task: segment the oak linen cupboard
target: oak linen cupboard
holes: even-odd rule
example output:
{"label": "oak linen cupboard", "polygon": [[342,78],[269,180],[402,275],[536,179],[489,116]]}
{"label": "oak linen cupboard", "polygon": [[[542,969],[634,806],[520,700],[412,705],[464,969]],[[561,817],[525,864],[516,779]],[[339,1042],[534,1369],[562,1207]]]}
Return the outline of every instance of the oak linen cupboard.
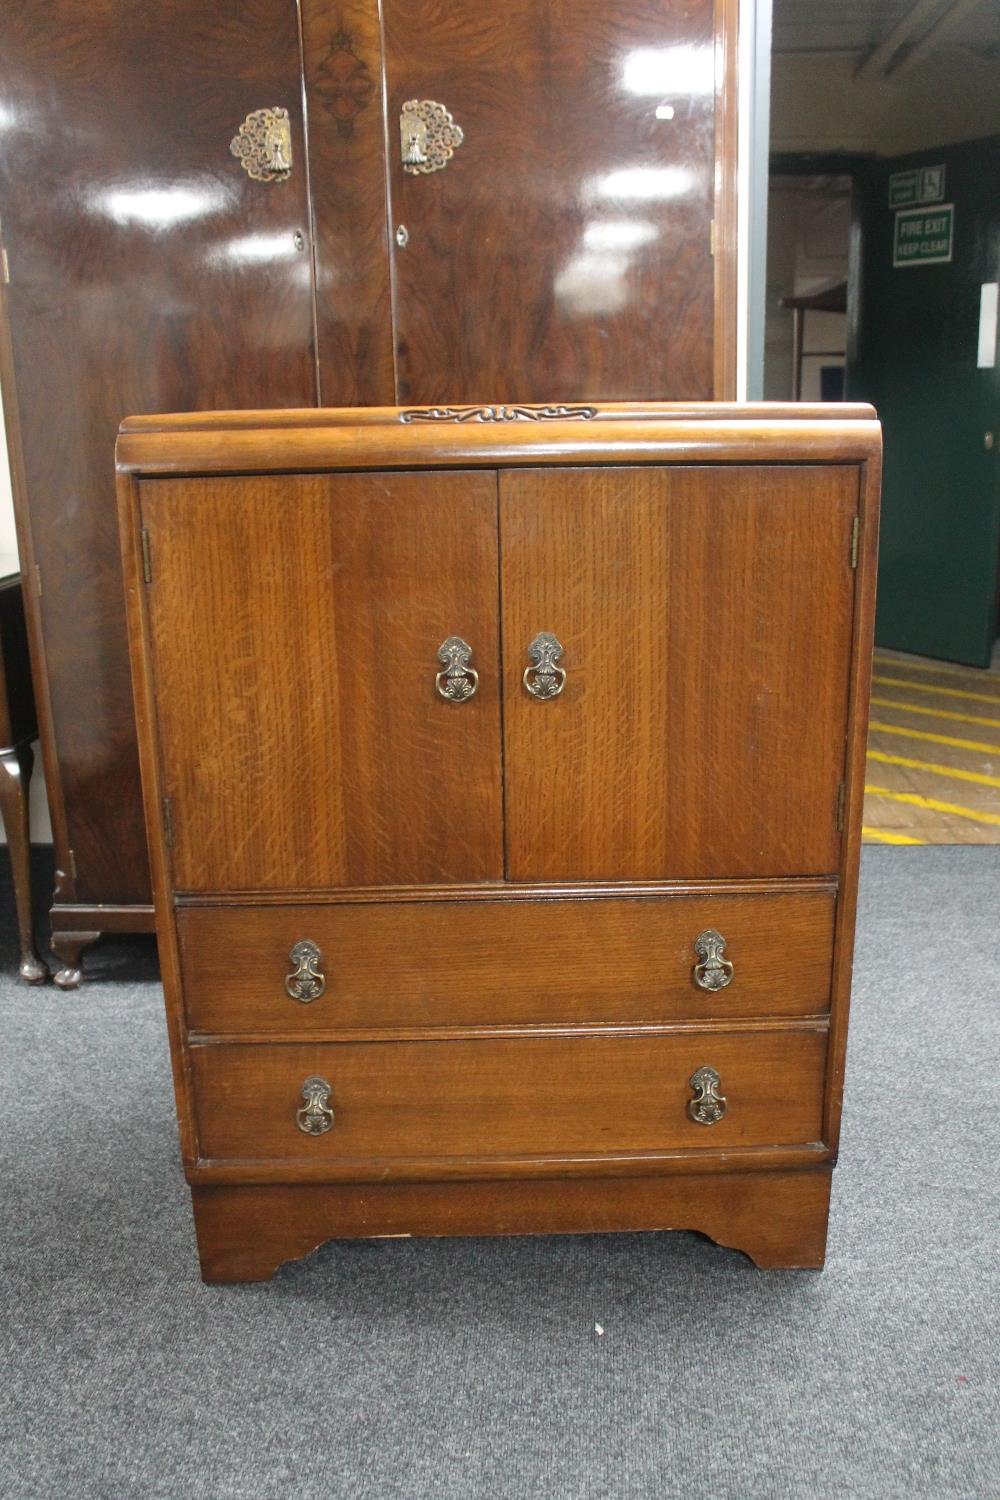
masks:
{"label": "oak linen cupboard", "polygon": [[736,0],[510,0],[503,5],[422,0],[19,0],[0,7],[0,361],[42,742],[58,869],[52,917],[61,986],[78,983],[82,950],[102,931],[152,929],[153,915],[130,684],[113,492],[113,446],[120,419],[131,412],[394,403],[725,398],[735,394]]}
{"label": "oak linen cupboard", "polygon": [[858,864],[880,458],[879,428],[867,407],[579,405],[397,408],[152,417],[125,422],[118,447],[121,530],[144,788],[183,1152],[206,1280],[258,1279],[331,1236],[695,1228],[771,1267],[822,1265],[841,1102]]}

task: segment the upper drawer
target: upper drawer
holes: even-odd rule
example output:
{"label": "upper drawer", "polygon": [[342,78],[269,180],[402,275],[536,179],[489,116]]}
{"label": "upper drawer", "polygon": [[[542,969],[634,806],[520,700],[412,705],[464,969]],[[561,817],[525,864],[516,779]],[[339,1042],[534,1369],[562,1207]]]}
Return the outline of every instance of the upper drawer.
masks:
{"label": "upper drawer", "polygon": [[[325,1031],[346,1028],[400,1029],[486,1025],[621,1024],[821,1014],[828,1009],[835,902],[831,891],[799,893],[535,900],[491,900],[181,909],[177,914],[187,1020],[193,1030],[212,1033]],[[321,951],[314,963],[291,960],[292,949],[306,940]],[[702,941],[707,958],[696,976],[698,938],[713,932],[725,942]]]}

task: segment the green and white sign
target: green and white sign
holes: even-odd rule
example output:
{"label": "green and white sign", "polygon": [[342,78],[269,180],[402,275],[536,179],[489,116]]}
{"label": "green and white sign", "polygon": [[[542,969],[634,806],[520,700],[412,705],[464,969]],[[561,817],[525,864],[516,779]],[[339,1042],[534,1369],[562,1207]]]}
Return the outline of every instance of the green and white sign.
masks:
{"label": "green and white sign", "polygon": [[954,229],[954,204],[947,204],[936,207],[905,210],[896,213],[893,244],[893,267],[947,263],[952,261]]}
{"label": "green and white sign", "polygon": [[889,208],[896,209],[915,204],[940,202],[945,195],[945,164],[892,173],[889,178]]}

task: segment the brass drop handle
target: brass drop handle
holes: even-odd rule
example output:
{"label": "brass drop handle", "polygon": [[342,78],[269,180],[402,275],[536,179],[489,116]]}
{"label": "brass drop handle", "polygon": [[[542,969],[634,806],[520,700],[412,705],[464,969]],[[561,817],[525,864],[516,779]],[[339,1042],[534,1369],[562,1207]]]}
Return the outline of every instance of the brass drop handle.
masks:
{"label": "brass drop handle", "polygon": [[695,984],[706,991],[715,992],[725,988],[731,983],[734,973],[734,964],[724,957],[726,939],[715,929],[706,929],[695,939],[694,948],[699,961],[693,968],[692,973]]}
{"label": "brass drop handle", "polygon": [[717,1124],[727,1113],[727,1099],[718,1093],[721,1080],[718,1072],[710,1066],[702,1066],[692,1075],[689,1082],[696,1096],[688,1102],[688,1112],[691,1119],[698,1124],[709,1126]]}
{"label": "brass drop handle", "polygon": [[318,1136],[330,1131],[334,1122],[334,1112],[329,1103],[331,1091],[331,1084],[323,1077],[316,1076],[305,1079],[300,1090],[304,1104],[296,1110],[295,1118],[300,1131],[309,1136]]}
{"label": "brass drop handle", "polygon": [[400,118],[401,158],[404,172],[411,175],[427,174],[443,169],[464,139],[463,132],[445,106],[432,100],[414,100],[403,103]]}
{"label": "brass drop handle", "polygon": [[318,945],[310,940],[303,939],[295,943],[288,956],[293,970],[286,976],[285,985],[287,994],[293,999],[303,1003],[309,1003],[321,997],[325,991],[325,976],[319,969],[323,956]]}
{"label": "brass drop handle", "polygon": [[436,655],[443,668],[436,675],[435,682],[439,695],[449,702],[462,703],[471,698],[477,690],[479,678],[476,670],[471,667],[472,648],[461,637],[451,636],[443,642]]}
{"label": "brass drop handle", "polygon": [[275,107],[253,111],[246,117],[230,144],[230,150],[250,177],[258,181],[284,181],[290,176],[292,167],[291,126],[288,109]]}
{"label": "brass drop handle", "polygon": [[524,687],[531,696],[542,701],[553,698],[562,693],[568,673],[558,664],[564,653],[564,648],[556,636],[547,632],[540,632],[528,646],[529,665],[523,672],[522,679]]}

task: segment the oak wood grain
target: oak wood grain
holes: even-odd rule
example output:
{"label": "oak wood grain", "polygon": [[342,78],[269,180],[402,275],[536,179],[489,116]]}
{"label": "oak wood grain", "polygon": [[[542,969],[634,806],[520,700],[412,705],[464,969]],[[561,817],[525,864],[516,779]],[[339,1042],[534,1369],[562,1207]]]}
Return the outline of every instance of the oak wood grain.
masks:
{"label": "oak wood grain", "polygon": [[[120,452],[120,512],[173,1064],[188,1180],[193,1184],[205,1272],[215,1279],[264,1275],[333,1233],[545,1232],[684,1224],[740,1246],[768,1265],[821,1264],[831,1165],[839,1123],[858,847],[877,508],[879,434],[867,408],[804,412],[800,420],[787,408],[617,407],[573,427],[572,422],[475,417],[471,422],[405,423],[399,411],[153,418],[129,425]],[[406,483],[405,467],[433,469],[423,476],[432,495],[455,482],[453,511],[437,519],[469,521],[461,487],[472,482],[493,486],[492,589],[496,599],[497,462],[530,483],[533,469],[574,482],[581,461],[600,495],[637,459],[643,485],[689,485],[669,563],[753,597],[760,571],[795,562],[808,516],[817,535],[805,567],[790,567],[788,591],[749,612],[752,642],[772,628],[777,658],[764,683],[800,683],[789,654],[807,659],[827,684],[842,670],[841,774],[846,776],[845,825],[831,865],[793,879],[774,870],[544,881],[389,873],[390,884],[375,888],[349,876],[308,884],[232,885],[225,857],[194,891],[179,881],[162,825],[167,757],[160,756],[153,699],[159,702],[160,672],[155,648],[156,544],[152,584],[144,584],[138,495],[182,463],[233,474],[259,463],[272,472],[207,484],[190,476],[169,481],[203,496],[224,494],[223,528],[272,526],[288,484],[313,497],[317,486]],[[315,1011],[308,1032],[244,1023],[224,948],[237,942],[251,957],[241,970],[253,1004],[285,976],[266,971],[257,931],[272,932],[293,910],[341,935],[357,1026],[332,1025]],[[672,914],[661,927],[649,915],[712,908],[723,898],[753,923],[733,927],[738,978],[760,965],[762,1009],[737,1020],[712,999],[713,1015],[647,1016],[643,994],[648,965],[677,963]],[[836,891],[830,1025],[823,1014],[797,1020],[772,1008],[801,989],[784,986],[785,963],[805,936],[807,905],[825,913],[822,938],[799,949],[797,972],[802,983],[816,964]],[[731,1113],[717,1127],[679,1120],[690,1094],[681,1075],[697,1062],[719,1066]],[[291,1120],[304,1076],[327,1067],[338,1121],[328,1136],[306,1139]],[[198,986],[223,994],[230,1031],[188,1031],[182,965],[193,964]],[[248,605],[241,598],[207,635],[225,663],[246,641]],[[464,529],[431,525],[421,562],[451,579],[445,558]],[[712,669],[710,621],[694,602],[681,641]],[[316,621],[290,644],[278,633],[257,644],[257,652],[288,660],[315,649]],[[211,549],[212,505],[188,511],[188,550]],[[399,541],[368,531],[364,567],[353,552],[339,554],[348,571],[364,570]],[[579,1020],[577,1001],[597,995],[615,967],[616,993],[596,1020]],[[602,912],[570,936],[552,938],[551,911]],[[810,618],[804,595],[827,589],[846,597],[846,636],[839,606]],[[779,946],[769,946],[763,902],[785,903]],[[617,978],[639,1006],[623,1023],[604,1019],[618,1003]],[[412,1024],[369,1025],[417,995]],[[407,946],[439,937],[424,977]],[[859,573],[850,572],[850,524],[860,501]],[[300,582],[321,565],[297,542]],[[189,615],[208,576],[193,563]],[[495,998],[508,1008],[501,1020],[474,1019]],[[713,787],[713,762],[693,784],[696,800]],[[724,753],[741,763],[754,747],[739,737]],[[219,573],[206,595],[244,583]],[[349,923],[361,914],[363,942],[352,947]],[[320,802],[330,800],[325,779],[311,783]],[[172,633],[185,619],[177,589]],[[281,470],[333,470],[325,479]],[[722,517],[722,546],[707,521]],[[546,1006],[532,1010],[536,978]]]}
{"label": "oak wood grain", "polygon": [[874,633],[882,459],[879,450],[861,467],[857,583],[855,595],[854,646],[852,652],[844,809],[844,836],[842,841],[835,937],[832,997],[833,1001],[824,1110],[824,1136],[836,1150],[840,1135],[857,910]]}
{"label": "oak wood grain", "polygon": [[[826,1031],[818,1027],[738,1034],[717,1029],[702,1035],[539,1037],[535,1039],[235,1046],[195,1045],[191,1047],[199,1149],[203,1157],[350,1162],[352,1158],[380,1158],[389,1177],[393,1158],[528,1156],[686,1147],[711,1153],[742,1146],[819,1142]],[[317,1074],[330,1081],[335,1123],[326,1135],[307,1138],[295,1124],[303,1081]],[[719,1072],[729,1111],[717,1125],[703,1126],[688,1118],[692,1073],[705,1064]]]}
{"label": "oak wood grain", "polygon": [[210,414],[187,420],[158,415],[124,424],[117,445],[118,465],[125,473],[141,469],[144,474],[309,471],[434,467],[606,466],[655,463],[738,463],[766,453],[766,465],[793,463],[858,463],[876,458],[880,451],[879,430],[870,407],[803,409],[760,404],[743,407],[648,403],[637,413],[622,405],[596,406],[593,417],[577,420],[503,416],[504,407],[452,408],[445,420],[413,416],[414,408],[282,414],[231,413]]}
{"label": "oak wood grain", "polygon": [[[326,476],[144,483],[140,502],[154,570],[148,592],[165,794],[173,800],[173,882],[182,888],[257,887],[495,878],[502,873],[495,476],[454,473],[443,475]],[[439,646],[454,634],[471,644],[479,689],[465,704],[446,703],[435,689]]]}
{"label": "oak wood grain", "polygon": [[[383,904],[184,910],[177,913],[187,1024],[198,1032],[307,1034],[313,1031],[438,1026],[655,1022],[821,1014],[828,1008],[834,907],[831,893],[731,897],[723,890],[709,898],[585,899],[555,901]],[[721,931],[734,969],[731,984],[714,994],[694,984],[695,937],[708,927]],[[325,993],[307,1004],[288,997],[285,984],[292,945],[306,937],[321,947]]]}
{"label": "oak wood grain", "polygon": [[195,1187],[193,1198],[202,1276],[207,1283],[267,1280],[283,1262],[307,1255],[327,1239],[392,1236],[548,1234],[677,1229],[699,1230],[720,1244],[742,1250],[761,1268],[819,1268],[825,1257],[831,1175],[829,1167],[807,1171],[679,1177],[675,1176],[477,1183],[390,1183]]}
{"label": "oak wood grain", "polygon": [[[833,873],[839,863],[838,790],[844,771],[854,586],[850,537],[858,503],[858,468],[745,467],[506,471],[500,481],[507,871],[513,879],[711,878]],[[521,686],[528,645],[539,630],[553,632],[564,646],[565,691],[547,702],[536,701]]]}

